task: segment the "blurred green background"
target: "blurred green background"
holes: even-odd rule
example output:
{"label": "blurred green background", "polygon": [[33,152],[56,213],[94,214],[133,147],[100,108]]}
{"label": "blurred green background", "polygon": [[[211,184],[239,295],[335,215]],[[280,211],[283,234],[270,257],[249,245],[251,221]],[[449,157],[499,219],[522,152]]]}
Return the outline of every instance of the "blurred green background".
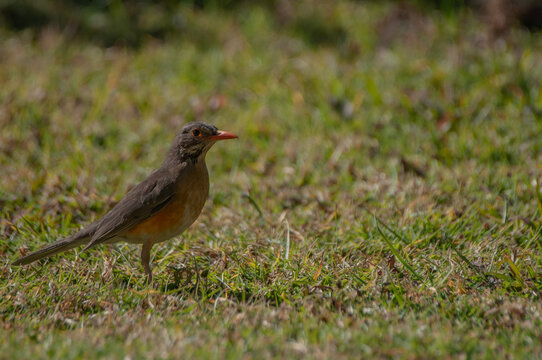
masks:
{"label": "blurred green background", "polygon": [[[50,26],[107,46],[115,45],[138,46],[150,38],[167,39],[192,35],[190,19],[184,14],[187,7],[200,11],[218,11],[241,14],[244,8],[258,6],[268,9],[267,15],[280,24],[300,33],[306,40],[316,43],[334,42],[345,36],[347,32],[339,25],[319,14],[315,1],[306,8],[307,1],[269,0],[258,1],[236,0],[140,0],[132,1],[110,0],[42,0],[38,1],[26,0],[1,0],[0,5],[0,19],[5,26],[11,29],[18,30],[29,28],[38,30]],[[438,11],[447,15],[460,13],[468,9],[475,11],[486,19],[496,31],[501,31],[515,25],[520,25],[530,29],[539,29],[542,24],[542,5],[538,1],[528,0],[511,1],[507,0],[413,0],[393,1],[387,0],[374,3],[396,3],[405,9],[414,9],[422,11]],[[362,4],[370,1],[357,1]]]}

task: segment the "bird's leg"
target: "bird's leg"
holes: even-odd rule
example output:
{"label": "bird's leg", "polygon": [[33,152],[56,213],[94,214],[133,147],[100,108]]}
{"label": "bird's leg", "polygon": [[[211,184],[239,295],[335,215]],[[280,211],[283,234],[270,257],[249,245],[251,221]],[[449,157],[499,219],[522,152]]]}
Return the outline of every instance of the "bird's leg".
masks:
{"label": "bird's leg", "polygon": [[149,285],[152,281],[152,271],[149,264],[150,260],[150,254],[153,243],[152,241],[147,241],[143,243],[141,254],[141,263],[147,276],[147,282]]}

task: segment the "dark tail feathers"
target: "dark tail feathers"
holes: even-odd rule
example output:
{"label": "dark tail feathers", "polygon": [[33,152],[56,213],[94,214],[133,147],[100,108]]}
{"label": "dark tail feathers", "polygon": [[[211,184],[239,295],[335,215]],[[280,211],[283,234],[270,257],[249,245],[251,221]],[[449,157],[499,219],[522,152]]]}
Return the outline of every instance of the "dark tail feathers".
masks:
{"label": "dark tail feathers", "polygon": [[82,231],[67,238],[61,239],[21,258],[12,263],[12,265],[25,265],[46,257],[48,257],[58,253],[63,252],[84,244],[90,240],[90,236]]}

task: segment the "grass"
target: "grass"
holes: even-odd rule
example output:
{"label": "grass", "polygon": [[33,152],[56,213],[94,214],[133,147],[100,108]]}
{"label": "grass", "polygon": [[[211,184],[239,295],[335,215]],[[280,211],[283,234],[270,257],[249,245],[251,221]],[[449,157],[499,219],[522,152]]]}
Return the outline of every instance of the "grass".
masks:
{"label": "grass", "polygon": [[[233,12],[184,10],[189,32],[162,42],[150,40],[139,49],[102,48],[51,29],[38,34],[1,32],[0,53],[0,204],[1,210],[0,357],[17,358],[348,358],[534,358],[542,355],[542,258],[541,254],[542,212],[542,85],[542,37],[515,29],[503,39],[491,40],[484,24],[467,12],[448,16],[413,12],[407,20],[395,18],[393,4],[338,2],[315,5],[298,4],[302,18],[295,12],[276,18],[268,7],[248,6]],[[238,141],[217,144],[208,155],[212,191],[200,219],[185,234],[153,249],[154,288],[145,286],[137,247],[121,244],[79,254],[75,250],[21,269],[9,264],[22,253],[70,234],[107,211],[131,187],[159,165],[175,133],[185,121],[204,120],[240,135]]]}

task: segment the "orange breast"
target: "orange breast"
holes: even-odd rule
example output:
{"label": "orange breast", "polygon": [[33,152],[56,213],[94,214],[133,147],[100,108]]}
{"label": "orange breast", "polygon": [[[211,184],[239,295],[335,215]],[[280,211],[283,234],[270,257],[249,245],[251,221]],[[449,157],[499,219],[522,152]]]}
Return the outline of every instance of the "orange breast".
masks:
{"label": "orange breast", "polygon": [[[152,235],[157,235],[163,232],[170,232],[183,227],[183,220],[185,220],[189,214],[185,215],[185,211],[194,206],[186,206],[187,202],[187,196],[176,196],[162,209],[148,219],[126,231],[126,233],[133,236]],[[188,227],[190,223],[185,226]]]}
{"label": "orange breast", "polygon": [[163,241],[180,234],[194,222],[201,212],[208,194],[209,186],[207,171],[204,162],[202,169],[194,169],[192,175],[180,182],[179,187],[175,195],[165,207],[146,220],[125,231],[124,236],[131,238],[136,241],[151,239],[156,242]]}

